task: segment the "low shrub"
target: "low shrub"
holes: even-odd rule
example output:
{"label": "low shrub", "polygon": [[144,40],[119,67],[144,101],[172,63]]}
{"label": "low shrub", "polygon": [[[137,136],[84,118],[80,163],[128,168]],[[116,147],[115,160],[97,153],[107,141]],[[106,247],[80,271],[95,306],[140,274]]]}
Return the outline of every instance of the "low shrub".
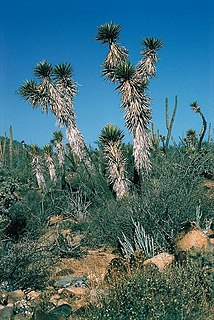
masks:
{"label": "low shrub", "polygon": [[54,263],[54,260],[52,255],[48,248],[29,239],[24,239],[18,243],[13,243],[10,241],[2,241],[0,251],[0,288],[4,290],[12,291],[18,289],[25,289],[29,288],[36,289],[42,289],[46,286],[50,276],[50,273]]}
{"label": "low shrub", "polygon": [[105,296],[101,302],[102,307],[91,307],[82,315],[83,319],[99,319],[144,320],[148,319],[175,320],[193,320],[197,319],[204,320],[212,319],[211,310],[214,300],[210,293],[212,290],[212,283],[206,279],[207,275],[206,271],[198,268],[193,264],[189,262],[184,266],[177,264],[173,266],[161,274],[155,270],[142,271],[126,278],[122,283],[114,284],[108,295]]}

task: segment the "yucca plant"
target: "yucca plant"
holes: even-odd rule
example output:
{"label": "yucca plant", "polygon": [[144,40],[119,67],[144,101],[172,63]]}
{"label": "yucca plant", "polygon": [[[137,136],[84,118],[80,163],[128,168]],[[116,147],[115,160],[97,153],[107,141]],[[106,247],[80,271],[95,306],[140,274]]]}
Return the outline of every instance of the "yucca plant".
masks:
{"label": "yucca plant", "polygon": [[46,144],[43,149],[44,151],[44,155],[45,159],[49,172],[51,182],[55,184],[57,180],[56,172],[54,163],[53,152],[52,146],[50,144]]}
{"label": "yucca plant", "polygon": [[121,94],[121,105],[125,112],[125,120],[127,128],[133,136],[133,150],[135,166],[138,175],[141,174],[148,174],[151,168],[150,155],[150,150],[152,145],[149,133],[149,125],[151,120],[150,99],[146,94],[145,90],[148,88],[148,81],[149,77],[154,77],[156,72],[155,64],[158,60],[157,51],[161,48],[163,44],[161,40],[153,38],[147,38],[142,41],[144,48],[142,52],[144,57],[135,68],[128,59],[128,51],[117,44],[122,26],[111,23],[109,24],[101,25],[98,29],[96,40],[100,40],[102,44],[109,43],[109,52],[104,62],[103,69],[103,75],[108,79],[118,84],[117,89]]}
{"label": "yucca plant", "polygon": [[207,127],[207,122],[201,110],[201,108],[196,100],[189,105],[191,106],[193,111],[196,113],[197,113],[201,116],[202,120],[202,126],[199,137],[198,146],[198,150],[200,150],[202,145],[202,142],[204,138]]}
{"label": "yucca plant", "polygon": [[46,187],[45,179],[43,174],[42,163],[42,159],[39,153],[39,149],[37,145],[33,144],[32,144],[29,149],[29,153],[32,159],[32,167],[34,171],[35,176],[36,176],[38,187],[44,191]]}
{"label": "yucca plant", "polygon": [[149,134],[149,125],[151,120],[150,99],[145,93],[145,89],[144,82],[139,81],[136,77],[136,73],[135,67],[128,61],[119,64],[115,70],[115,75],[118,80],[119,84],[117,88],[122,95],[121,100],[121,106],[125,111],[125,123],[129,131],[133,137],[133,152],[136,171],[140,174],[146,174],[150,171],[151,167],[150,156],[150,150],[152,145],[151,140]]}
{"label": "yucca plant", "polygon": [[19,91],[20,96],[31,103],[33,107],[41,107],[42,111],[46,112],[50,109],[57,119],[60,126],[66,126],[66,134],[72,151],[77,158],[81,161],[85,160],[87,157],[86,149],[83,137],[79,131],[76,124],[75,114],[73,106],[73,101],[74,97],[77,93],[77,85],[73,78],[73,70],[70,63],[63,63],[53,66],[46,61],[41,61],[35,66],[34,74],[39,81],[37,82],[33,80],[26,80],[20,88]]}
{"label": "yucca plant", "polygon": [[117,41],[120,37],[121,27],[121,25],[112,23],[106,23],[98,27],[98,31],[97,33],[96,40],[99,41],[103,44],[108,44],[109,46],[109,51],[105,59],[103,66],[103,75],[108,79],[114,82],[116,81],[114,73],[114,69],[120,61],[125,61],[127,58],[128,52],[126,48],[125,47],[118,44]]}
{"label": "yucca plant", "polygon": [[156,64],[158,61],[157,51],[163,47],[163,41],[159,39],[153,38],[146,38],[142,40],[141,39],[141,44],[143,47],[143,51],[142,49],[141,53],[143,57],[136,67],[137,74],[141,76],[146,83],[150,77],[154,77],[156,74]]}
{"label": "yucca plant", "polygon": [[196,150],[198,142],[197,134],[195,130],[193,129],[189,129],[186,134],[186,139],[185,137],[184,141],[186,148],[193,151]]}
{"label": "yucca plant", "polygon": [[107,161],[107,165],[108,177],[109,182],[112,186],[112,188],[115,193],[118,200],[122,199],[128,193],[128,189],[129,183],[126,176],[125,166],[126,162],[122,152],[122,141],[124,137],[124,133],[118,128],[111,124],[107,124],[102,130],[100,135],[99,140],[103,149],[104,155]]}
{"label": "yucca plant", "polygon": [[57,154],[59,165],[62,168],[64,164],[65,158],[64,154],[63,139],[63,133],[59,130],[58,130],[53,133],[53,140],[52,138],[51,142],[55,147],[57,151]]}

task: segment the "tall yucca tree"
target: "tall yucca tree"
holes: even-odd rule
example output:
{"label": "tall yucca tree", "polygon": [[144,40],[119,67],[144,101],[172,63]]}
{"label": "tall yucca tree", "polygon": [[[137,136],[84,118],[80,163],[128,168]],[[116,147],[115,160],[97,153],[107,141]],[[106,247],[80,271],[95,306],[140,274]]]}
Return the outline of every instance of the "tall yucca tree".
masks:
{"label": "tall yucca tree", "polygon": [[109,182],[112,186],[112,188],[115,193],[118,200],[122,199],[124,196],[128,194],[129,183],[126,177],[126,173],[125,168],[126,162],[124,156],[122,152],[122,142],[124,137],[124,133],[118,128],[111,124],[107,124],[102,130],[100,135],[99,140],[103,149],[104,155],[107,161],[108,165],[108,178]]}
{"label": "tall yucca tree", "polygon": [[43,149],[44,151],[44,156],[49,172],[51,182],[55,184],[57,180],[56,172],[54,163],[53,152],[52,146],[50,144],[46,144]]}
{"label": "tall yucca tree", "polygon": [[19,89],[19,93],[21,97],[30,102],[34,108],[40,106],[43,112],[47,112],[49,108],[58,120],[58,124],[62,126],[66,125],[66,134],[71,148],[76,157],[83,161],[87,156],[86,148],[83,137],[79,131],[76,124],[75,114],[73,106],[73,101],[74,97],[77,93],[77,85],[73,79],[73,70],[70,63],[64,63],[54,66],[45,61],[41,61],[35,66],[34,74],[37,78],[39,82],[32,80],[26,80]]}
{"label": "tall yucca tree", "polygon": [[196,113],[197,113],[201,116],[202,120],[202,127],[199,135],[198,150],[200,150],[202,145],[202,142],[204,138],[207,127],[207,122],[201,110],[201,108],[196,100],[189,105],[191,106],[193,111]]}
{"label": "tall yucca tree", "polygon": [[136,70],[134,66],[128,61],[121,61],[117,66],[114,71],[118,84],[117,90],[121,93],[121,106],[125,113],[125,123],[129,131],[133,137],[133,151],[135,167],[139,175],[140,174],[148,174],[151,168],[150,156],[150,152],[152,144],[149,134],[149,125],[151,120],[150,99],[145,92],[145,83],[139,80],[136,76]]}
{"label": "tall yucca tree", "polygon": [[76,118],[73,105],[73,101],[74,97],[77,93],[77,87],[76,83],[72,79],[73,74],[73,70],[71,64],[66,64],[62,63],[54,67],[53,73],[57,90],[60,94],[60,95],[64,97],[64,102],[65,106],[64,109],[64,113],[61,117],[61,122],[66,125],[66,136],[69,142],[71,149],[75,156],[76,156],[81,160],[87,160],[88,157],[85,145],[84,139],[78,128],[76,124]]}
{"label": "tall yucca tree", "polygon": [[158,60],[157,51],[161,48],[163,44],[161,40],[153,38],[147,38],[142,41],[144,48],[141,53],[144,57],[135,68],[128,59],[128,52],[125,48],[118,54],[111,53],[111,44],[113,43],[117,46],[116,40],[118,40],[121,29],[121,25],[118,25],[112,24],[105,24],[98,28],[98,33],[96,39],[104,43],[109,43],[109,52],[105,60],[103,74],[106,78],[118,84],[117,90],[121,93],[121,105],[125,112],[125,119],[126,125],[133,137],[133,151],[135,166],[138,174],[146,174],[151,170],[150,151],[152,144],[149,134],[149,127],[151,120],[150,99],[145,92],[149,84],[148,77],[154,77],[156,73],[155,64]]}
{"label": "tall yucca tree", "polygon": [[32,159],[32,167],[34,171],[35,176],[36,176],[38,187],[44,191],[46,187],[45,179],[43,174],[42,165],[42,159],[39,153],[39,149],[37,145],[33,144],[32,144],[29,149],[29,153]]}
{"label": "tall yucca tree", "polygon": [[53,140],[52,138],[51,142],[55,147],[57,151],[57,155],[60,168],[62,168],[64,164],[65,159],[63,143],[63,134],[60,130],[56,130],[53,134]]}
{"label": "tall yucca tree", "polygon": [[105,59],[103,66],[103,73],[106,77],[108,79],[112,81],[116,81],[114,73],[114,69],[120,61],[123,61],[127,59],[128,52],[126,48],[125,47],[118,44],[117,41],[120,37],[121,27],[121,25],[112,23],[106,23],[98,27],[98,31],[97,33],[96,40],[101,42],[103,44],[108,44],[109,48],[109,51]]}

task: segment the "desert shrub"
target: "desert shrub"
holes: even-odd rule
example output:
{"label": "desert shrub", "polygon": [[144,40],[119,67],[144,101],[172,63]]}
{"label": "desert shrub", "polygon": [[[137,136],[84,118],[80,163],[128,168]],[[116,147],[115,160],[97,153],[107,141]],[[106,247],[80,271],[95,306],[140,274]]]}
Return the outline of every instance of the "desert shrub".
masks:
{"label": "desert shrub", "polygon": [[41,289],[45,287],[49,278],[52,266],[54,261],[52,256],[48,248],[41,244],[36,244],[36,242],[26,238],[20,242],[16,243],[9,241],[1,241],[0,256],[0,288],[2,288],[11,291],[18,289],[25,289],[29,288],[36,289]]}
{"label": "desert shrub", "polygon": [[161,274],[155,270],[149,270],[140,272],[128,277],[121,283],[114,284],[109,293],[103,299],[101,303],[102,307],[99,308],[91,306],[91,309],[86,312],[82,319],[123,319],[144,320],[148,319],[175,320],[185,319],[192,320],[198,319],[205,320],[211,319],[211,310],[213,302],[213,298],[208,294],[212,289],[211,284],[207,285],[206,279],[206,272],[189,263],[183,266],[177,264]]}
{"label": "desert shrub", "polygon": [[91,222],[91,243],[109,244],[117,247],[119,237],[124,233],[127,237],[131,238],[133,233],[132,218],[137,221],[144,227],[146,232],[152,236],[161,250],[172,250],[172,246],[173,240],[179,229],[182,223],[188,220],[195,220],[196,214],[196,208],[200,202],[202,216],[201,217],[201,224],[203,225],[206,219],[211,218],[214,209],[212,200],[206,197],[206,193],[203,184],[203,178],[201,175],[201,167],[200,163],[193,168],[192,161],[187,154],[175,149],[164,155],[158,152],[153,155],[153,168],[151,174],[143,180],[141,188],[141,193],[132,193],[124,199],[118,202],[112,197],[96,197],[92,205],[89,210]]}

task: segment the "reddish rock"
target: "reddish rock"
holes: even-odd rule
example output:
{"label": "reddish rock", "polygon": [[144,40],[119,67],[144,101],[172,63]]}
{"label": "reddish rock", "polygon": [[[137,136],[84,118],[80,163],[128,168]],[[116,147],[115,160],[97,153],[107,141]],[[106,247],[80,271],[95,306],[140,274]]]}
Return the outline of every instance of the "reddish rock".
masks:
{"label": "reddish rock", "polygon": [[186,252],[190,250],[191,249],[205,249],[209,247],[209,243],[210,241],[208,237],[195,222],[187,222],[180,231],[180,232],[176,239],[175,240],[175,251],[177,255],[181,252]]}
{"label": "reddish rock", "polygon": [[157,267],[159,271],[162,271],[164,268],[168,266],[174,261],[175,257],[174,255],[167,253],[164,252],[157,255],[152,258],[145,260],[143,264],[145,266],[153,266]]}

